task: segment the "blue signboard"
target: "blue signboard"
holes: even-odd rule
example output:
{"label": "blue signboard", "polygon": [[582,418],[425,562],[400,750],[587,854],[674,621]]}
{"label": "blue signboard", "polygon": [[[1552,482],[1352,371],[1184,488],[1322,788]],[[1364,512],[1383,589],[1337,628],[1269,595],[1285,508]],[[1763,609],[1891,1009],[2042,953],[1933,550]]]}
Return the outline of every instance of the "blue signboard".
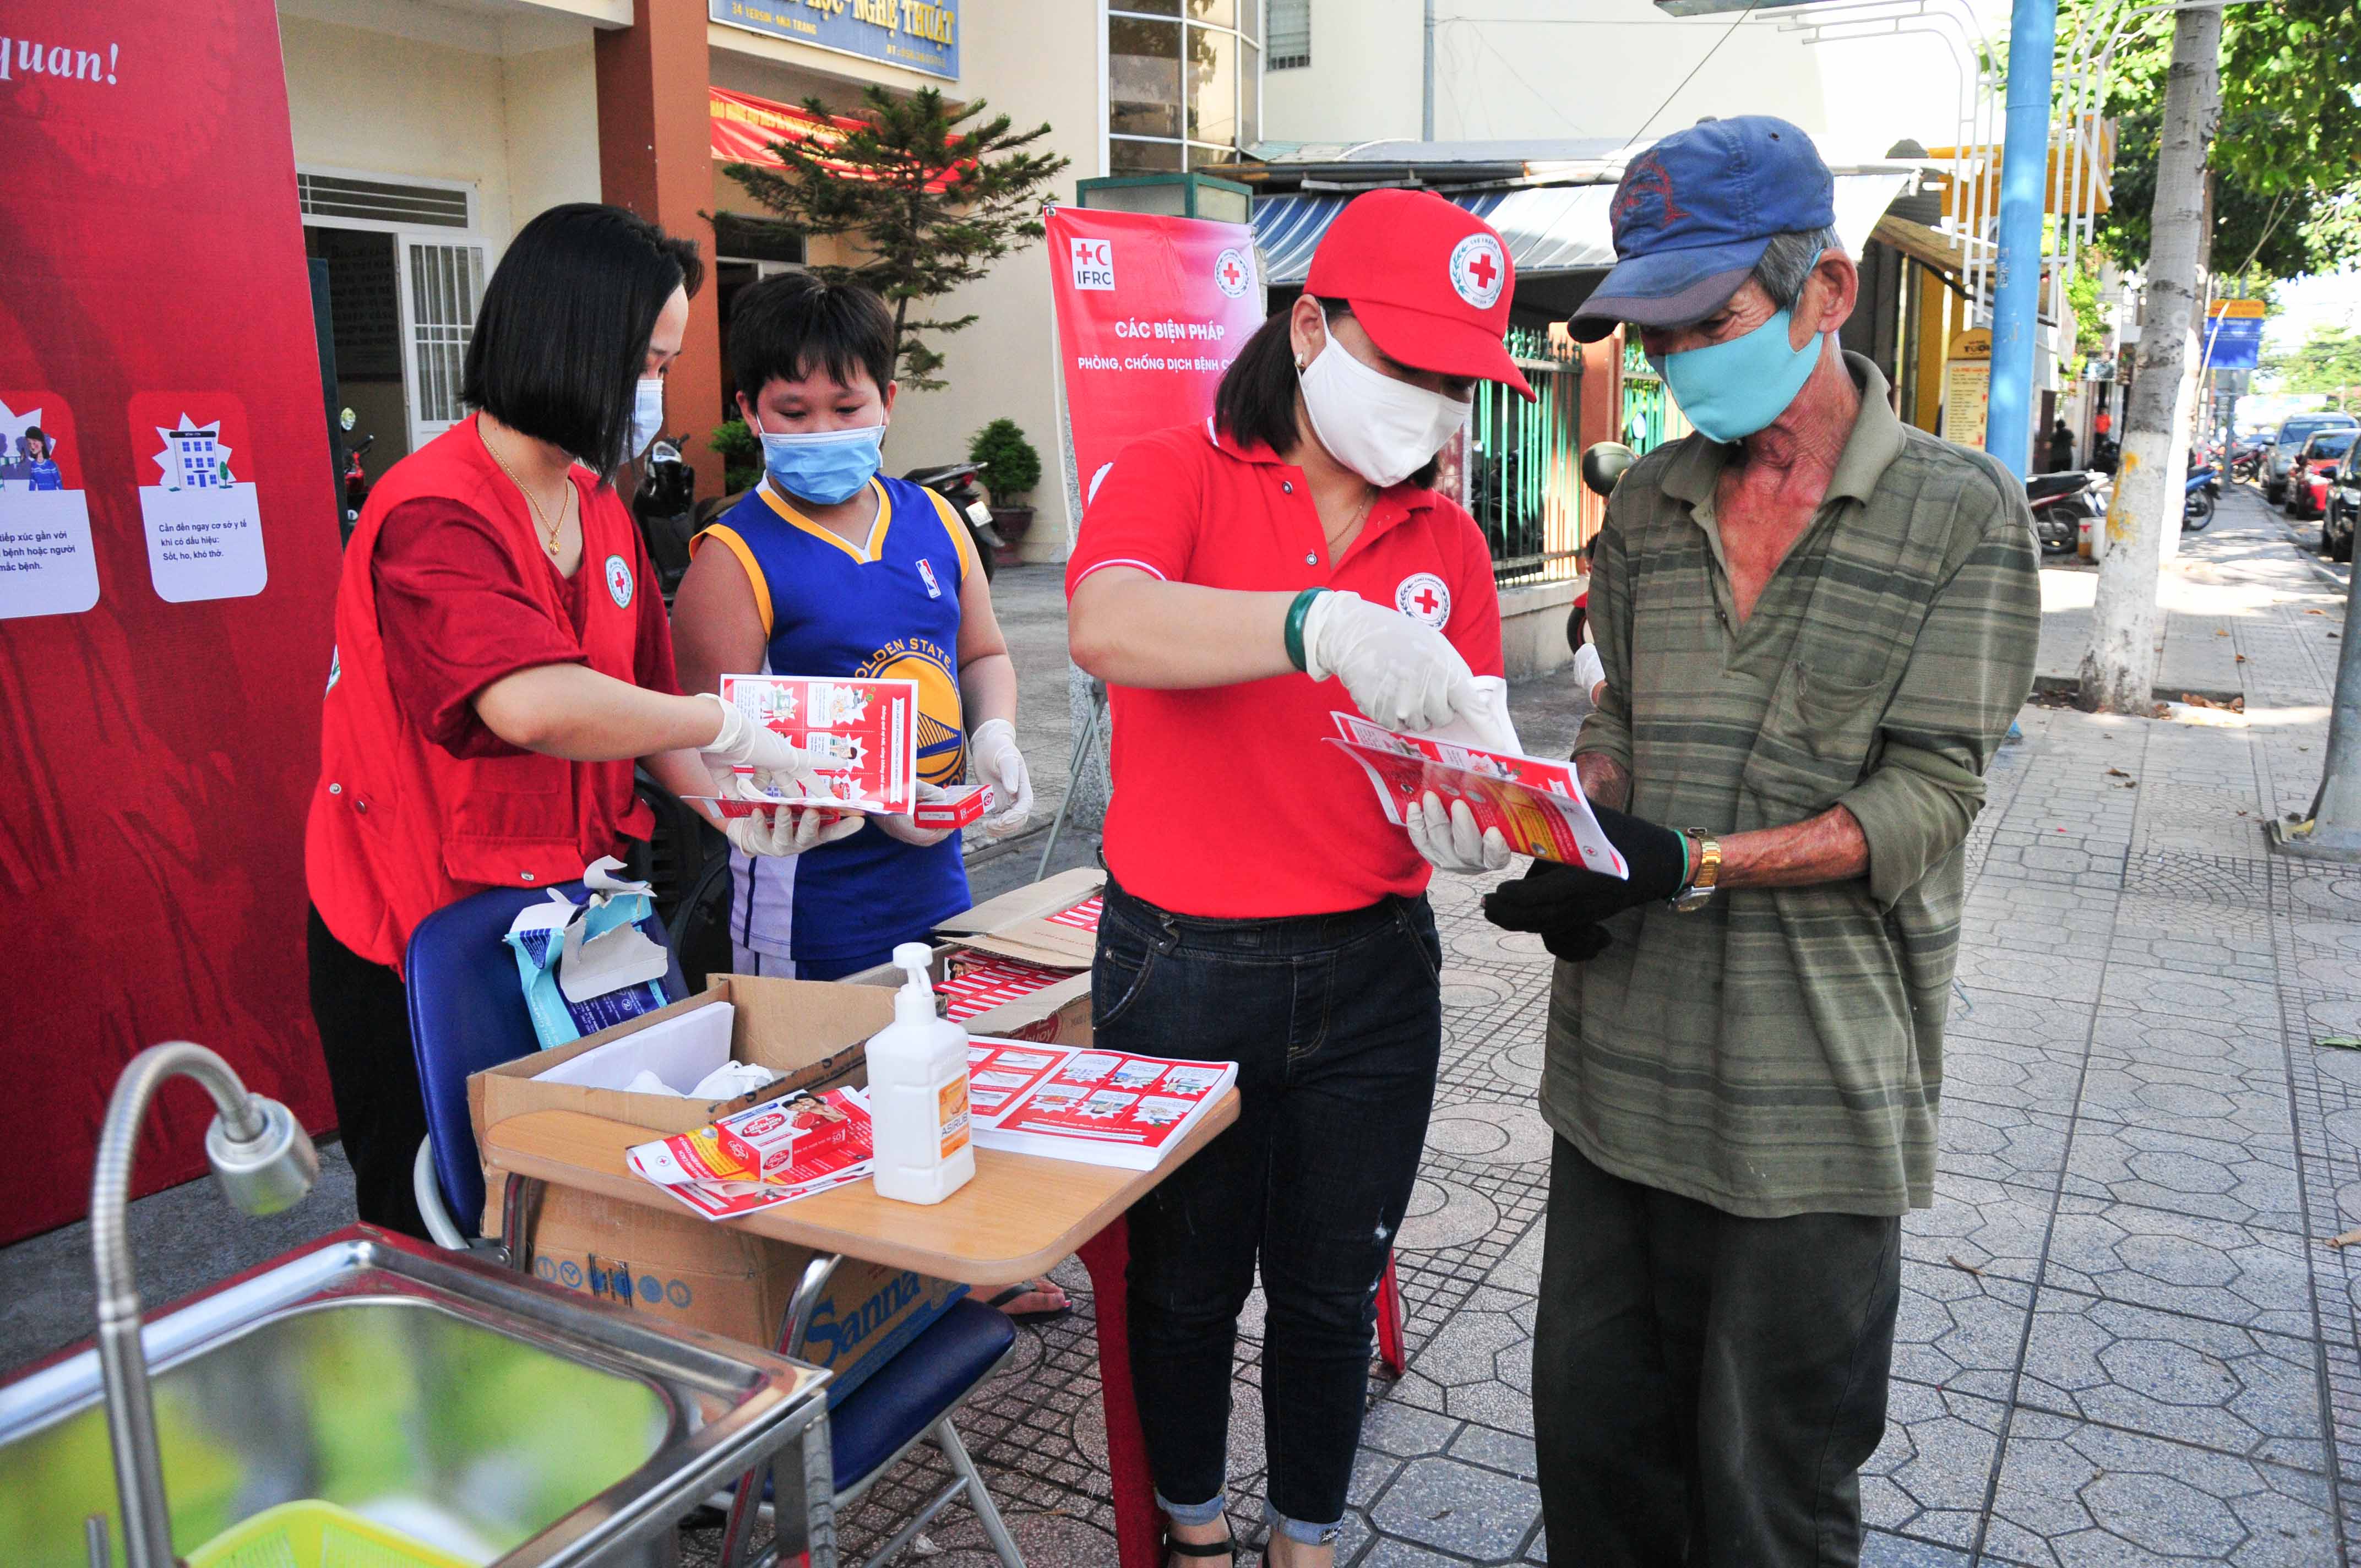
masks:
{"label": "blue signboard", "polygon": [[2213,369],[2252,369],[2257,367],[2264,322],[2260,317],[2215,317],[2208,323],[2211,338],[2210,355],[2205,363]]}
{"label": "blue signboard", "polygon": [[959,76],[958,0],[708,0],[708,17],[714,22],[953,80]]}

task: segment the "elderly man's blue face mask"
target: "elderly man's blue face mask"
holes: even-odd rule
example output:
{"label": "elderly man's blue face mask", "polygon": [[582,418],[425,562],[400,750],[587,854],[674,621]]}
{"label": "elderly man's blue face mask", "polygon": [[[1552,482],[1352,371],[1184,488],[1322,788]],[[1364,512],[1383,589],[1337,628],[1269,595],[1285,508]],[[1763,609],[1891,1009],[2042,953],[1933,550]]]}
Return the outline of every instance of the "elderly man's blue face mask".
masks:
{"label": "elderly man's blue face mask", "polygon": [[1690,423],[1710,440],[1727,444],[1767,427],[1785,411],[1810,376],[1821,353],[1822,334],[1815,333],[1801,350],[1790,346],[1791,311],[1782,309],[1754,329],[1736,338],[1694,349],[1648,356]]}

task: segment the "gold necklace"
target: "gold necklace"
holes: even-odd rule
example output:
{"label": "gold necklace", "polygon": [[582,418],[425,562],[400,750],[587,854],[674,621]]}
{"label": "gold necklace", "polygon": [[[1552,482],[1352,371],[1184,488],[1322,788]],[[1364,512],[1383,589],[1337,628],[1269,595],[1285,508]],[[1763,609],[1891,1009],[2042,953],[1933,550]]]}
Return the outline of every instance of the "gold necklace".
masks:
{"label": "gold necklace", "polygon": [[[566,499],[562,495],[556,523],[551,523],[535,498],[488,440],[485,448],[526,501],[538,527],[542,531],[544,552],[555,561],[559,554],[559,539],[566,511]],[[569,495],[573,489],[569,480],[564,486]]]}
{"label": "gold necklace", "polygon": [[1344,526],[1334,535],[1324,537],[1327,549],[1333,564],[1336,552],[1336,542],[1349,534],[1364,521],[1373,507],[1378,492],[1373,488],[1363,499]]}

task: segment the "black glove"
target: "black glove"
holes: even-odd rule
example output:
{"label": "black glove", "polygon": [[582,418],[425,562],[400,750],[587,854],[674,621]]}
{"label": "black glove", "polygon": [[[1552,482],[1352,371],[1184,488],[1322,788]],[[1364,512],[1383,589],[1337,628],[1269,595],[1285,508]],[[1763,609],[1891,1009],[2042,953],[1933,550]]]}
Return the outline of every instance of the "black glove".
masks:
{"label": "black glove", "polygon": [[[1541,934],[1554,954],[1571,958],[1559,948],[1580,948],[1588,939],[1580,934],[1626,909],[1674,897],[1687,882],[1687,849],[1680,834],[1612,808],[1593,806],[1602,830],[1625,859],[1631,875],[1627,881],[1579,867],[1536,861],[1525,878],[1506,883],[1484,899],[1486,918],[1503,928]],[[1603,949],[1604,940],[1583,958]]]}

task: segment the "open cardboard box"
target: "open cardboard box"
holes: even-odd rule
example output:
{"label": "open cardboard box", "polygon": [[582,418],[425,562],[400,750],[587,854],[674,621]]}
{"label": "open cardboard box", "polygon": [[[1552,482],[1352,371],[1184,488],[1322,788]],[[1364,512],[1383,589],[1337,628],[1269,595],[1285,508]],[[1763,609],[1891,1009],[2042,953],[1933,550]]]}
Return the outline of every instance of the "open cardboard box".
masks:
{"label": "open cardboard box", "polygon": [[[972,1035],[1085,1047],[1092,1043],[1090,966],[1095,951],[1095,934],[1057,925],[1045,918],[1102,892],[1106,873],[1095,868],[1078,868],[1035,883],[1018,887],[939,924],[936,930],[946,938],[933,943],[929,981],[939,988],[946,978],[947,959],[960,950],[986,952],[1071,971],[1070,977],[1032,994],[971,1017],[963,1025]],[[891,989],[904,982],[903,971],[888,963],[848,976],[840,983]],[[997,938],[1013,933],[1016,940],[1002,946]]]}
{"label": "open cardboard box", "polygon": [[[723,1114],[795,1090],[865,1084],[865,1041],[892,1020],[891,992],[870,987],[725,975],[702,993],[576,1042],[478,1073],[468,1080],[471,1116],[480,1146],[490,1125],[529,1111],[570,1110],[648,1128],[650,1136],[694,1131]],[[534,1240],[534,1272],[543,1278],[665,1319],[773,1349],[786,1309],[812,1252],[698,1217],[659,1194],[657,1207],[620,1201],[552,1184],[544,1197]],[[734,1005],[730,1056],[774,1069],[779,1077],[763,1089],[726,1101],[703,1101],[546,1080],[549,1070],[664,1021],[725,1002]],[[967,1290],[967,1287],[846,1256],[835,1271],[811,1321],[801,1358],[834,1372],[829,1402],[840,1400]],[[498,1230],[503,1178],[488,1169],[485,1233]]]}

